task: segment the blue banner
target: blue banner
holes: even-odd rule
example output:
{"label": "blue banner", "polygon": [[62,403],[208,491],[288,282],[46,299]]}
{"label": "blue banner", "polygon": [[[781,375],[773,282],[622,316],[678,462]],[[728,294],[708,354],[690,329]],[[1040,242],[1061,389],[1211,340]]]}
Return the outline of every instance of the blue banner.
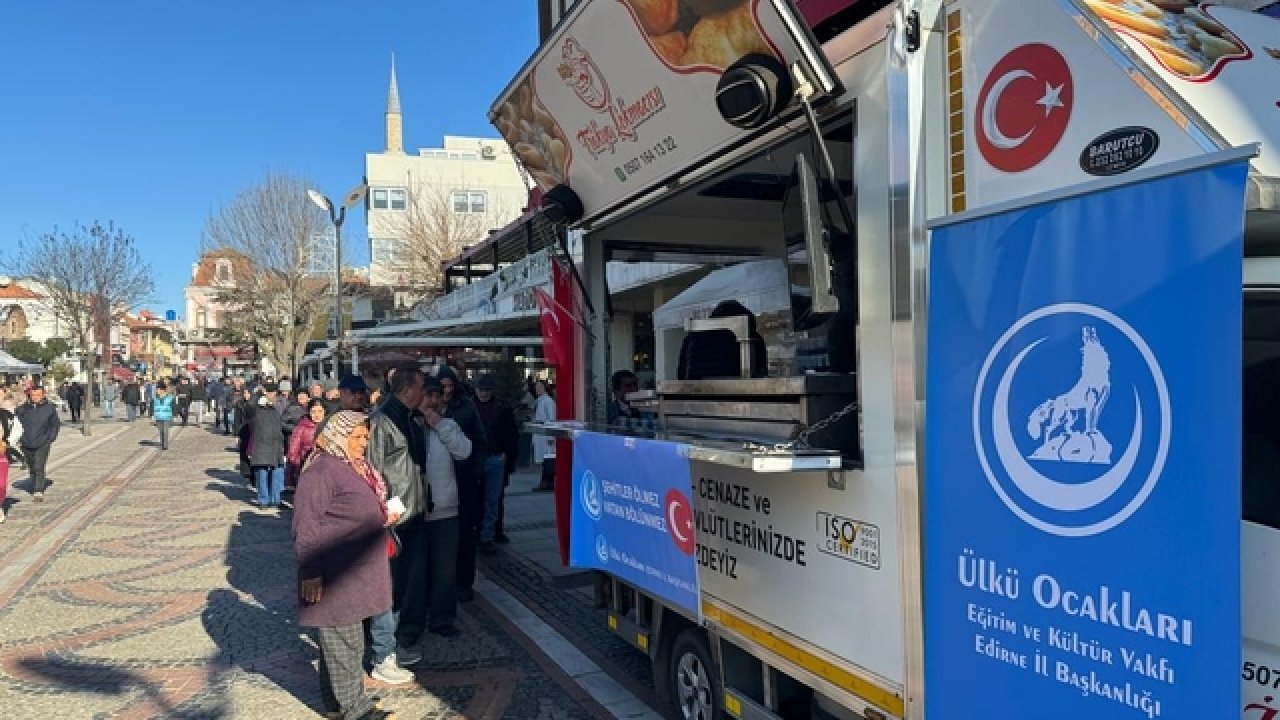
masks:
{"label": "blue banner", "polygon": [[930,254],[925,479],[925,697],[930,720],[1009,718],[1224,718],[1239,717],[1240,601],[1241,307],[1245,162],[1236,162],[962,222],[933,231]]}
{"label": "blue banner", "polygon": [[683,444],[584,432],[573,439],[573,496],[571,520],[570,566],[604,570],[696,616],[700,617],[690,466]]}

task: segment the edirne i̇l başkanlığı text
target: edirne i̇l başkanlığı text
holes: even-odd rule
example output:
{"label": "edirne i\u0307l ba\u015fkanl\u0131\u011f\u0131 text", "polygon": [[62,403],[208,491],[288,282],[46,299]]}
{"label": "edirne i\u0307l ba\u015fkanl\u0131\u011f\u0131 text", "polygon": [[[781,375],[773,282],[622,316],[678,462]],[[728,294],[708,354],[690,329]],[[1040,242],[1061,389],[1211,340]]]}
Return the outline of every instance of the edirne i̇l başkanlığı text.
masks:
{"label": "edirne i\u0307l ba\u015fkanl\u0131\u011f\u0131 text", "polygon": [[[1177,648],[1193,648],[1194,636],[1192,620],[1145,608],[1128,590],[1116,590],[1104,585],[1085,591],[1067,585],[1048,573],[1039,573],[1028,585],[1019,570],[976,555],[967,548],[958,556],[958,580],[963,587],[990,596],[973,598],[964,608],[966,620],[974,626],[973,651],[996,661],[1039,674],[1075,689],[1084,696],[1096,696],[1128,706],[1150,718],[1161,717],[1163,708],[1157,693],[1160,682],[1172,686],[1177,682],[1175,669],[1167,657],[1117,644],[1110,646],[1087,635],[1079,621],[1083,620],[1133,633],[1136,640],[1158,640]],[[993,609],[1002,599],[1015,602],[1029,601],[1042,610],[1062,613],[1064,626],[1027,624],[1006,611]]]}

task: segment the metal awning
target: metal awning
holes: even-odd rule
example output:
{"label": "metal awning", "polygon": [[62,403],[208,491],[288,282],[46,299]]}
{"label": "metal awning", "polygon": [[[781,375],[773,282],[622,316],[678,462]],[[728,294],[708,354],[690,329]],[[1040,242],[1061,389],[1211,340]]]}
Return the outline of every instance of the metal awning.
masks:
{"label": "metal awning", "polygon": [[378,338],[410,339],[421,338],[481,336],[489,337],[530,331],[539,332],[539,310],[531,309],[483,316],[473,316],[387,325],[349,332],[346,339],[353,344],[369,344]]}
{"label": "metal awning", "polygon": [[0,351],[0,373],[20,374],[43,374],[45,370],[43,366],[36,364],[23,361],[1,350]]}

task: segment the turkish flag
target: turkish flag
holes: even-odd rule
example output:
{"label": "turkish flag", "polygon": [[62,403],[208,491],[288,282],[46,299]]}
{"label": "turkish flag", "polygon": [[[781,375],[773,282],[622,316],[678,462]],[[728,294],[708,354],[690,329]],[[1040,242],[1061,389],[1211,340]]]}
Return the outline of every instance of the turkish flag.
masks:
{"label": "turkish flag", "polygon": [[[552,296],[539,288],[535,290],[535,297],[539,310],[546,363],[556,368],[556,387],[555,398],[558,420],[575,420],[578,322],[576,309],[578,305],[577,290],[569,270],[563,267],[561,261],[552,260]],[[556,467],[554,491],[557,533],[562,564],[568,564],[570,534],[572,441],[558,437],[555,441],[556,451]]]}

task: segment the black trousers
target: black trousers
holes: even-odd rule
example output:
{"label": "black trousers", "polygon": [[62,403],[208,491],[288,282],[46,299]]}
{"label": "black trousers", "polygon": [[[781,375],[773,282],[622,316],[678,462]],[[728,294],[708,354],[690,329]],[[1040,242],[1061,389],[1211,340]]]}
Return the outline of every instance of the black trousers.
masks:
{"label": "black trousers", "polygon": [[398,613],[396,633],[397,644],[403,647],[414,647],[427,627],[430,604],[428,584],[429,548],[426,524],[421,516],[415,516],[395,528],[401,543],[400,554],[391,560],[393,608]]}
{"label": "black trousers", "polygon": [[68,403],[72,422],[79,422],[81,414],[81,403]]}
{"label": "black trousers", "polygon": [[26,458],[30,475],[32,479],[32,493],[43,493],[47,486],[46,466],[51,447],[49,444],[39,447],[23,447],[23,453]]}
{"label": "black trousers", "polygon": [[476,573],[477,553],[484,511],[483,483],[477,478],[460,478],[458,483],[459,489],[459,536],[456,581],[459,590],[470,590],[474,583]]}
{"label": "black trousers", "polygon": [[177,412],[181,419],[181,423],[183,427],[187,427],[190,407],[190,401],[179,401],[176,405]]}

